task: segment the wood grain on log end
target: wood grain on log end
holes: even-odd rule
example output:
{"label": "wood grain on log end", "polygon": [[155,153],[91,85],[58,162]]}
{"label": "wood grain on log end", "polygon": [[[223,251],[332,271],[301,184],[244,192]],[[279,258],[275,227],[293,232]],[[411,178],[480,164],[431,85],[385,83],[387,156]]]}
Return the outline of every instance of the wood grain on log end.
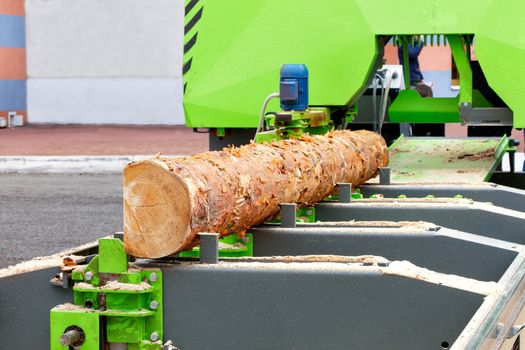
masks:
{"label": "wood grain on log end", "polygon": [[170,172],[165,163],[156,159],[152,159],[131,164],[124,169],[124,229],[125,233],[124,240],[126,251],[133,256],[155,258],[167,256],[180,248],[188,244],[187,240],[190,236],[190,200],[187,186],[179,177]]}

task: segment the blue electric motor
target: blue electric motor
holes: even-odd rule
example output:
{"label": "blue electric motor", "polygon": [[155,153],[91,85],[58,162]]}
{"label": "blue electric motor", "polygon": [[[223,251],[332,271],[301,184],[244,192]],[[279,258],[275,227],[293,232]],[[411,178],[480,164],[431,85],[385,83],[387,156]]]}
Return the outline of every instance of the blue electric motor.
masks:
{"label": "blue electric motor", "polygon": [[306,110],[308,106],[308,70],[305,64],[285,64],[281,67],[280,76],[280,108],[284,111],[292,111],[290,110],[302,111]]}

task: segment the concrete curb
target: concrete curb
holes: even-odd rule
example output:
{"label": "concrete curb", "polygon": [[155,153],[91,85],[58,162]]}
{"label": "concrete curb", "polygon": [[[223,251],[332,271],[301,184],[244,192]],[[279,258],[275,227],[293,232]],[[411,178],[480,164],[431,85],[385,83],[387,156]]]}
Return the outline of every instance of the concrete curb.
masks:
{"label": "concrete curb", "polygon": [[[131,162],[147,159],[153,157],[150,155],[137,155],[135,156],[6,156],[0,157],[0,174],[15,173],[89,173],[117,174],[121,173],[123,168]],[[183,155],[166,155],[166,157],[180,157]]]}
{"label": "concrete curb", "polygon": [[[121,173],[123,168],[131,162],[147,159],[153,157],[150,155],[120,156],[104,156],[99,156],[0,156],[0,174],[17,173],[32,173],[36,174],[59,173],[71,174],[78,173],[107,174],[116,174]],[[516,153],[516,170],[521,171],[525,156],[521,153]],[[507,154],[503,160],[503,170],[509,171],[509,162]],[[185,155],[162,155],[171,158],[182,157]]]}

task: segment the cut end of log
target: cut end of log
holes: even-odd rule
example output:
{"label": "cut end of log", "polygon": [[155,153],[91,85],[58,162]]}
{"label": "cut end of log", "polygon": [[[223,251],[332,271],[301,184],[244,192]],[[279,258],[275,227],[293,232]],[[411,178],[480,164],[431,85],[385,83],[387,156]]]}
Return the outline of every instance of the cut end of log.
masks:
{"label": "cut end of log", "polygon": [[170,255],[178,251],[183,246],[187,246],[187,241],[190,236],[191,204],[188,188],[182,180],[168,169],[167,165],[163,161],[155,159],[131,164],[124,169],[124,243],[126,251],[133,256],[138,257],[158,258]]}

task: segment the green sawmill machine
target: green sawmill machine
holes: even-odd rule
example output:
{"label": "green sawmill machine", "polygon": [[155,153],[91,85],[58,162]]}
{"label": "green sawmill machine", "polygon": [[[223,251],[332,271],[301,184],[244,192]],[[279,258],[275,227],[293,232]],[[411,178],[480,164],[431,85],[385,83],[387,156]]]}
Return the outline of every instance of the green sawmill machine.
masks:
{"label": "green sawmill machine", "polygon": [[[523,173],[500,170],[505,153],[512,160],[517,144],[505,136],[489,138],[410,137],[406,134],[391,142],[389,167],[380,169],[379,177],[358,188],[339,183],[339,193],[312,207],[299,208],[293,203],[282,203],[280,220],[253,227],[243,239],[233,235],[218,240],[218,234],[202,233],[199,247],[163,259],[136,259],[125,252],[120,232],[97,243],[0,271],[0,331],[3,349],[103,350],[284,349],[521,349],[520,331],[525,327],[525,197]],[[185,9],[184,82],[187,127],[210,130],[210,148],[251,141],[264,142],[368,124],[381,131],[383,125],[400,125],[402,134],[414,123],[465,123],[469,125],[525,127],[525,101],[519,88],[525,83],[525,40],[524,3],[520,0],[465,0],[461,1],[371,0],[294,1],[290,0],[187,0]],[[448,43],[460,76],[460,94],[453,98],[423,98],[410,87],[407,56],[403,68],[382,65],[383,48],[389,41],[406,49],[415,41],[430,45],[443,38]],[[485,79],[505,105],[495,106],[484,93],[473,88],[470,48],[473,42]],[[371,113],[361,106],[373,100]]]}
{"label": "green sawmill machine", "polygon": [[[248,141],[259,124],[261,106],[266,97],[278,89],[279,69],[283,63],[303,63],[309,68],[309,106],[325,107],[338,128],[355,118],[357,112],[364,112],[357,118],[384,118],[384,122],[399,123],[466,123],[470,125],[513,125],[518,128],[525,127],[525,106],[520,87],[525,78],[525,67],[518,63],[524,54],[525,41],[517,35],[523,28],[521,17],[509,15],[520,12],[524,5],[519,1],[417,1],[361,0],[320,2],[312,1],[249,1],[188,1],[186,6],[184,60],[183,68],[186,123],[188,127],[211,129],[210,138],[212,147]],[[460,79],[460,93],[454,98],[422,98],[413,89],[400,90],[389,103],[387,111],[374,116],[367,111],[360,111],[359,101],[382,67],[384,47],[389,42],[406,48],[410,45],[438,45],[444,41],[448,42]],[[486,91],[481,92],[473,88],[473,76],[470,47],[473,42],[482,72],[474,72],[483,75],[493,92],[504,102],[504,106],[493,107],[493,100]],[[410,87],[408,69],[409,59],[404,59],[403,84]],[[278,110],[277,104],[269,103],[269,112]]]}

